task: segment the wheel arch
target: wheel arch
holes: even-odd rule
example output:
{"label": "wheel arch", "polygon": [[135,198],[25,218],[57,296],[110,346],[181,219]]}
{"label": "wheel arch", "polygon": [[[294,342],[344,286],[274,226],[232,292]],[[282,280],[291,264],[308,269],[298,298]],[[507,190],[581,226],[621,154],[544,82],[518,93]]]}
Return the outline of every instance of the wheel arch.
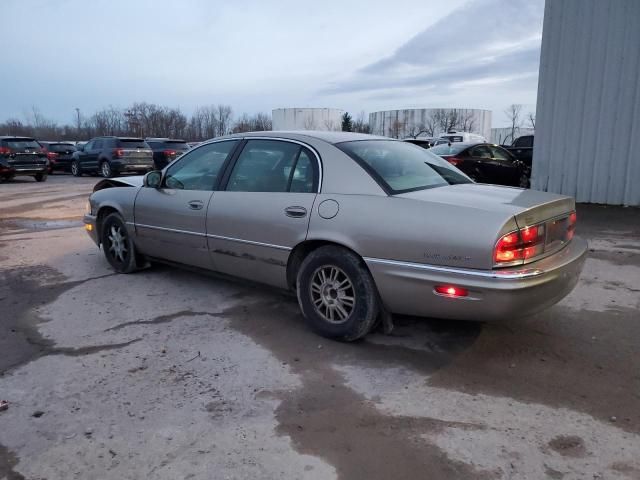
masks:
{"label": "wheel arch", "polygon": [[295,290],[297,275],[301,265],[305,258],[311,253],[321,247],[326,246],[334,246],[346,249],[360,258],[364,267],[369,270],[362,256],[352,248],[342,243],[336,241],[324,239],[308,239],[296,245],[292,250],[287,261],[286,272],[286,277],[287,285],[291,290]]}
{"label": "wheel arch", "polygon": [[106,217],[112,213],[119,213],[124,219],[124,216],[121,211],[114,206],[110,204],[106,204],[99,207],[99,208],[96,214],[96,232],[99,243],[101,243],[102,233],[102,225]]}

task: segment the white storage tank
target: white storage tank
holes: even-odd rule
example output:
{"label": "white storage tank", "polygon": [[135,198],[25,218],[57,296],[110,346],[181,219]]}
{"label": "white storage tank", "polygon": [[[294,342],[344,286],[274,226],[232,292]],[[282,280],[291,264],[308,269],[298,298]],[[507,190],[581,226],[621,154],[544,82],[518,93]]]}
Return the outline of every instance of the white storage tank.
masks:
{"label": "white storage tank", "polygon": [[342,116],[345,110],[332,108],[281,108],[272,110],[272,130],[311,130],[334,131],[340,131],[342,124]]}
{"label": "white storage tank", "polygon": [[372,134],[400,138],[414,137],[419,134],[427,137],[437,136],[450,130],[463,131],[480,134],[488,140],[491,136],[491,126],[492,114],[490,110],[464,108],[423,108],[419,109],[410,109],[381,111],[370,113],[369,122]]}

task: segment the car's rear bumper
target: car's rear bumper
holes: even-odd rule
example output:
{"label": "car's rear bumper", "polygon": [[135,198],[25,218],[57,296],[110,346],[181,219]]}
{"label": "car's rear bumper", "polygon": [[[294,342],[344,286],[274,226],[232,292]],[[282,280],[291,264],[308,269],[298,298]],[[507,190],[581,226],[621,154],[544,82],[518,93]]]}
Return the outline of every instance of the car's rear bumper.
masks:
{"label": "car's rear bumper", "polygon": [[98,237],[97,227],[96,220],[96,216],[89,214],[84,214],[83,221],[85,225],[85,229],[92,240],[99,246],[100,243]]}
{"label": "car's rear bumper", "polygon": [[129,161],[111,161],[112,170],[116,172],[145,172],[150,171],[154,169],[154,163],[150,160],[141,161],[140,163],[136,163],[133,159]]}
{"label": "car's rear bumper", "polygon": [[[586,257],[587,243],[576,236],[562,251],[527,266],[495,270],[478,270],[437,266],[370,258],[364,258],[374,278],[385,307],[394,313],[430,317],[469,320],[487,320],[518,317],[535,313],[556,303],[570,293],[576,285]],[[455,298],[436,294],[434,288],[439,285],[461,287],[468,291],[468,296]]]}

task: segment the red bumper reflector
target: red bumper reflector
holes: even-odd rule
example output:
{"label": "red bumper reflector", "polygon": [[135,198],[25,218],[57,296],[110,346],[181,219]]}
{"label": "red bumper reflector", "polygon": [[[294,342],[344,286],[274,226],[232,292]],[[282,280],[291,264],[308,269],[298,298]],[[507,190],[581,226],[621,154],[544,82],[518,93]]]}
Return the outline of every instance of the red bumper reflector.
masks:
{"label": "red bumper reflector", "polygon": [[439,285],[434,288],[435,293],[451,297],[464,297],[468,296],[468,291],[464,288],[448,285]]}

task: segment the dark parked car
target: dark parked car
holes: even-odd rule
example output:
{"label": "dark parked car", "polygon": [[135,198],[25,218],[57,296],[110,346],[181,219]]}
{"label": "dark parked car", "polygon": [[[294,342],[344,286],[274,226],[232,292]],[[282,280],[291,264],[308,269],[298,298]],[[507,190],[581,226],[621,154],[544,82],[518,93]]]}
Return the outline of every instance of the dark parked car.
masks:
{"label": "dark parked car", "polygon": [[85,173],[99,173],[107,179],[122,173],[129,172],[140,174],[153,170],[153,153],[145,141],[140,138],[105,136],[92,139],[75,153],[71,165],[72,175],[79,176]]}
{"label": "dark parked car", "polygon": [[17,176],[32,176],[39,182],[45,181],[47,177],[49,165],[46,154],[39,143],[35,139],[27,137],[7,136],[0,136],[0,179],[7,180]]}
{"label": "dark parked car", "polygon": [[163,138],[146,138],[145,141],[153,151],[153,158],[155,169],[160,170],[170,163],[186,151],[189,150],[189,146],[184,140]]}
{"label": "dark parked car", "polygon": [[526,135],[516,138],[511,146],[502,146],[507,150],[513,155],[528,166],[531,167],[532,163],[532,158],[534,142],[534,135]]}
{"label": "dark parked car", "polygon": [[529,188],[530,182],[530,167],[519,160],[505,149],[497,145],[485,143],[452,143],[439,145],[431,148],[430,152],[437,154],[462,171],[477,182]]}
{"label": "dark parked car", "polygon": [[48,142],[41,141],[37,142],[43,147],[49,161],[49,172],[50,174],[56,171],[63,171],[67,172],[70,171],[73,154],[77,150],[74,144],[66,142]]}

